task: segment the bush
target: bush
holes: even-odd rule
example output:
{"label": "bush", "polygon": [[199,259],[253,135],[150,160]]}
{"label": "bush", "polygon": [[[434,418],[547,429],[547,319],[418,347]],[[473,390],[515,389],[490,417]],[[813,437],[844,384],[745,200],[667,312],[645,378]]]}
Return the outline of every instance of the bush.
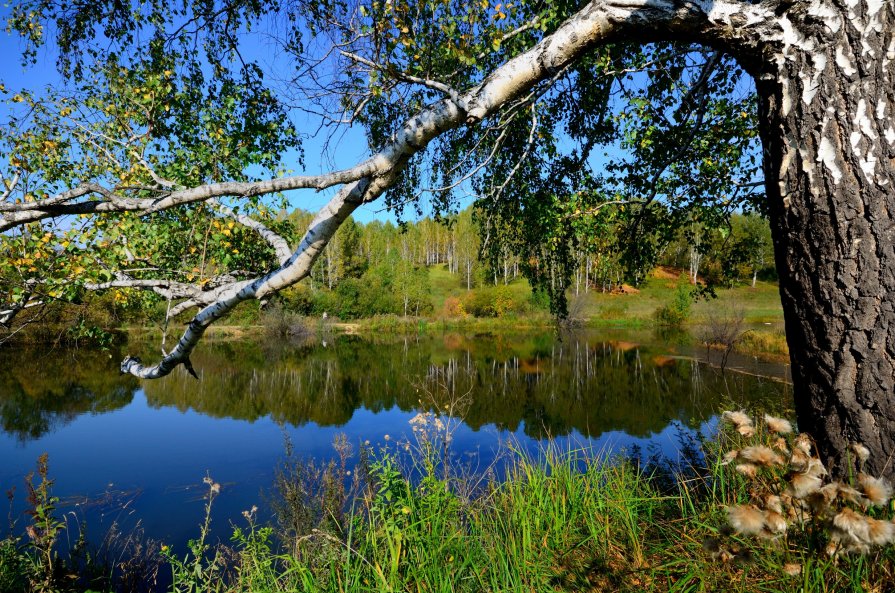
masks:
{"label": "bush", "polygon": [[528,304],[515,298],[510,288],[506,286],[488,286],[469,291],[463,298],[462,304],[466,312],[477,317],[502,317],[508,314],[519,314],[528,311]]}
{"label": "bush", "polygon": [[656,323],[663,326],[679,326],[686,322],[690,316],[692,300],[691,292],[688,284],[684,283],[679,283],[671,302],[668,304],[657,309],[654,315]]}
{"label": "bush", "polygon": [[451,296],[446,298],[443,307],[442,316],[450,318],[465,317],[466,315],[466,311],[461,300],[459,298]]}

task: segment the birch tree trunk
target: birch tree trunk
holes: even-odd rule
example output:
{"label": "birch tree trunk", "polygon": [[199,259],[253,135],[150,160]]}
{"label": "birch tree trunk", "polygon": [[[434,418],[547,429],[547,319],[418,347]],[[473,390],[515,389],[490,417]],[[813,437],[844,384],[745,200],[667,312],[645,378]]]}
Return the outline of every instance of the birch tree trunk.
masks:
{"label": "birch tree trunk", "polygon": [[895,224],[895,26],[892,4],[850,2],[838,8],[817,2],[810,4],[809,12],[824,13],[823,25],[804,18],[764,64],[756,79],[760,100],[760,130],[765,152],[764,167],[780,289],[792,362],[796,409],[800,429],[814,435],[822,457],[841,471],[849,442],[860,442],[871,450],[870,473],[892,475],[895,450]]}

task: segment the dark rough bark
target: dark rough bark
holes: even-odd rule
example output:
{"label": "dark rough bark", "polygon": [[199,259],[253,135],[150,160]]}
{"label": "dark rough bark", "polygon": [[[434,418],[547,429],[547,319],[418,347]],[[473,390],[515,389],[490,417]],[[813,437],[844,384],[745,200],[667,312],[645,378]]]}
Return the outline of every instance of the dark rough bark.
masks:
{"label": "dark rough bark", "polygon": [[866,469],[873,474],[895,477],[895,122],[895,9],[891,2],[879,5],[856,3],[839,6],[822,20],[806,11],[790,20],[793,26],[787,42],[766,45],[755,80],[760,98],[761,132],[765,153],[764,166],[781,294],[792,363],[798,427],[814,436],[820,453],[835,473],[847,473],[848,444],[860,441],[873,453]]}

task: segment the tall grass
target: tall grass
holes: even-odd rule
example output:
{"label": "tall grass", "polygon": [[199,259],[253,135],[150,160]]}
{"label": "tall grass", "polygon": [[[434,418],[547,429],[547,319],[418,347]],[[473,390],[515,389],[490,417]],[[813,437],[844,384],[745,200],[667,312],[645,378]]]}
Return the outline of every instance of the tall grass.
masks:
{"label": "tall grass", "polygon": [[[732,508],[756,503],[759,483],[732,467],[730,450],[747,457],[745,437],[730,431],[707,443],[697,464],[673,480],[636,461],[587,449],[561,449],[552,443],[532,454],[510,447],[503,466],[469,475],[450,457],[451,420],[426,411],[415,419],[412,440],[361,446],[355,454],[343,439],[336,442],[337,460],[321,466],[291,458],[278,474],[277,524],[259,525],[254,507],[245,511],[228,545],[215,547],[207,543],[209,509],[217,493],[210,478],[206,521],[186,556],[164,550],[176,591],[428,592],[657,591],[886,591],[895,588],[893,546],[871,549],[859,554],[829,553],[829,524],[793,524],[789,531],[755,537],[743,532],[730,520]],[[16,571],[0,545],[0,583],[14,582],[3,571]],[[875,511],[877,520],[892,520],[890,507]]]}

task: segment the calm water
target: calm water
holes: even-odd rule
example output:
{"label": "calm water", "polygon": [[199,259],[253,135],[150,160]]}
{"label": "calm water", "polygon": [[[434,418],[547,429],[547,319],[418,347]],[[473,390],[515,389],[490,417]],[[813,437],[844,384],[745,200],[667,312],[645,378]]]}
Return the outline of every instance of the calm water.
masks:
{"label": "calm water", "polygon": [[214,514],[223,536],[230,530],[227,523],[253,504],[265,508],[265,498],[287,438],[299,456],[321,460],[332,457],[332,439],[343,432],[354,445],[363,441],[390,446],[412,436],[408,422],[421,407],[454,405],[462,422],[452,441],[453,453],[472,466],[490,464],[502,442],[512,439],[533,451],[541,440],[552,437],[565,446],[592,446],[604,451],[632,450],[659,451],[674,459],[681,431],[712,430],[719,407],[759,402],[768,409],[787,409],[792,396],[787,383],[757,375],[781,375],[786,369],[741,360],[731,363],[750,372],[722,374],[712,367],[681,356],[695,353],[664,344],[647,334],[578,334],[562,336],[538,335],[464,336],[453,334],[430,338],[371,341],[346,335],[292,345],[262,340],[208,343],[192,358],[201,379],[180,372],[159,381],[140,382],[116,371],[123,354],[144,348],[133,344],[119,352],[65,351],[0,351],[0,488],[18,487],[15,513],[21,510],[25,477],[41,453],[48,452],[55,488],[72,520],[86,518],[92,532],[101,533],[115,520],[125,529],[140,525],[150,537],[177,544],[196,534],[202,511],[203,478],[207,473],[224,486]]}

